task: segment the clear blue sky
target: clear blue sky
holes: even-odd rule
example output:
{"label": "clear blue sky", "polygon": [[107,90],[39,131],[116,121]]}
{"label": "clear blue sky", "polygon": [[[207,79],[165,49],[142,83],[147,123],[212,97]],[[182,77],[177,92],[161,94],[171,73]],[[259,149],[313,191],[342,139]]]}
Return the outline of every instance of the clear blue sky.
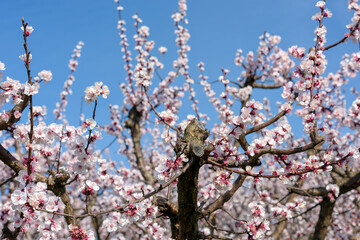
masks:
{"label": "clear blue sky", "polygon": [[[34,77],[42,69],[52,70],[53,80],[49,84],[43,85],[35,99],[35,105],[48,105],[48,121],[53,121],[52,109],[59,100],[59,94],[69,73],[67,65],[73,49],[79,40],[85,43],[75,76],[76,80],[72,88],[74,93],[69,99],[67,116],[71,116],[72,124],[78,124],[80,98],[86,87],[97,81],[102,81],[110,87],[110,96],[108,100],[100,100],[99,116],[107,112],[109,103],[122,105],[122,98],[118,86],[125,78],[120,42],[117,28],[117,15],[116,4],[111,0],[1,0],[0,5],[0,60],[7,65],[3,76],[26,82],[26,72],[22,62],[17,56],[23,54],[21,29],[21,18],[24,17],[35,30],[29,39],[29,48],[34,56],[30,66]],[[307,49],[313,46],[314,30],[318,22],[311,21],[311,16],[320,10],[314,6],[317,1],[281,0],[194,0],[188,2],[188,14],[191,51],[189,55],[192,76],[199,76],[196,66],[199,61],[205,62],[206,74],[215,81],[221,73],[221,67],[230,69],[230,75],[234,81],[242,69],[234,66],[234,58],[237,49],[241,48],[245,53],[251,50],[256,51],[259,36],[265,31],[282,37],[281,48],[286,49],[293,45],[303,46]],[[176,57],[175,39],[173,22],[170,16],[177,8],[177,0],[119,0],[124,7],[123,16],[127,23],[128,36],[130,40],[134,33],[131,16],[137,11],[144,24],[150,27],[150,39],[155,40],[156,47],[165,46],[170,49],[163,62],[167,67],[171,67],[172,62]],[[352,14],[347,10],[346,1],[329,1],[327,6],[333,13],[333,17],[324,23],[328,29],[328,44],[337,41],[347,32],[345,25],[350,23]],[[329,61],[328,71],[336,71],[342,54],[352,52],[359,47],[349,42],[326,53]],[[200,106],[209,106],[207,99],[203,99]],[[108,118],[97,118],[102,125]],[[85,105],[85,109],[91,109]]]}

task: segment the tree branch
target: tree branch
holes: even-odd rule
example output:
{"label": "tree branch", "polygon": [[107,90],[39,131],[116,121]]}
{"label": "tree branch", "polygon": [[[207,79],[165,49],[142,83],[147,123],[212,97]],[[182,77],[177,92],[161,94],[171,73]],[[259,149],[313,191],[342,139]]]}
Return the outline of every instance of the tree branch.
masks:
{"label": "tree branch", "polygon": [[197,119],[193,119],[187,126],[184,133],[184,140],[188,147],[185,153],[193,164],[186,172],[179,177],[177,186],[178,196],[178,202],[179,210],[178,214],[179,226],[179,233],[176,239],[183,240],[181,239],[198,240],[198,208],[197,204],[198,184],[198,175],[201,164],[201,159],[205,152],[204,142],[210,134],[201,124]]}
{"label": "tree branch", "polygon": [[[36,173],[35,181],[39,182],[43,182],[47,183],[48,189],[52,191],[55,195],[60,197],[65,206],[65,210],[64,211],[66,214],[73,215],[73,208],[65,186],[66,181],[68,180],[70,176],[67,172],[60,172],[54,176],[45,177],[43,174]],[[0,160],[4,162],[8,166],[18,174],[20,170],[27,170],[27,168],[19,161],[12,155],[0,144]],[[72,224],[72,218],[65,217],[68,224]]]}
{"label": "tree branch", "polygon": [[275,89],[279,88],[283,86],[282,84],[263,84],[255,82],[252,85],[252,87],[256,88],[269,89]]}
{"label": "tree branch", "polygon": [[360,172],[354,176],[352,177],[340,187],[340,195],[348,192],[359,187],[360,185]]}
{"label": "tree branch", "polygon": [[235,193],[242,185],[246,177],[245,175],[239,175],[235,181],[231,189],[227,191],[222,195],[214,202],[209,205],[202,210],[202,214],[205,216],[210,214],[215,211],[222,208],[224,204],[230,200]]}
{"label": "tree branch", "polygon": [[0,130],[5,130],[20,120],[20,118],[15,118],[14,114],[16,111],[23,112],[27,106],[29,101],[29,96],[22,94],[21,98],[21,102],[17,104],[10,110],[6,111],[6,113],[9,117],[8,121],[4,120],[5,119],[0,119]]}
{"label": "tree branch", "polygon": [[341,39],[337,42],[328,46],[323,49],[324,51],[329,50],[329,49],[334,47],[338,45],[343,42],[345,42],[346,39],[350,36],[358,29],[360,22],[360,20],[358,20],[358,21],[354,27],[353,27],[348,36],[346,36]]}
{"label": "tree branch", "polygon": [[0,144],[0,160],[3,162],[8,166],[14,171],[15,171],[17,175],[19,171],[24,170],[27,168],[19,161],[7,150]]}
{"label": "tree branch", "polygon": [[303,189],[294,187],[289,187],[288,189],[290,193],[295,193],[299,195],[306,196],[323,196],[321,197],[327,196],[328,192],[325,187],[320,187],[307,189]]}
{"label": "tree branch", "polygon": [[335,204],[335,201],[330,201],[329,197],[324,197],[322,202],[320,203],[320,207],[321,207],[318,220],[315,229],[314,233],[311,239],[314,240],[321,240],[325,239],[328,229],[328,228],[331,223],[331,218]]}
{"label": "tree branch", "polygon": [[130,111],[129,113],[129,117],[125,122],[125,126],[130,129],[131,133],[132,140],[134,145],[134,152],[136,159],[136,163],[138,168],[146,183],[154,187],[156,180],[150,173],[147,169],[145,164],[144,162],[141,144],[140,139],[141,141],[140,125],[141,115],[142,114],[137,111],[136,106],[133,106]]}

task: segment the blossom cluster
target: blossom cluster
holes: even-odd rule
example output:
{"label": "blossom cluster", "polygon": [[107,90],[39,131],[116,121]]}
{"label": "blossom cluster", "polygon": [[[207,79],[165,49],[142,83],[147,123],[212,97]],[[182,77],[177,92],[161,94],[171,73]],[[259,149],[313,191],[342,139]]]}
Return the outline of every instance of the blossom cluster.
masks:
{"label": "blossom cluster", "polygon": [[0,61],[0,71],[4,71],[6,68],[5,69],[5,64],[4,63]]}
{"label": "blossom cluster", "polygon": [[106,99],[107,98],[110,92],[109,88],[101,82],[96,82],[94,86],[87,87],[85,90],[85,95],[84,99],[86,103],[90,104],[92,102],[96,101],[101,94],[104,99]]}
{"label": "blossom cluster", "polygon": [[67,80],[64,83],[64,88],[62,92],[61,90],[60,97],[60,102],[56,103],[56,107],[53,111],[54,114],[56,119],[60,119],[64,117],[62,114],[66,109],[67,103],[68,105],[68,100],[67,96],[71,94],[72,94],[72,92],[71,87],[75,80],[75,76],[73,74],[76,70],[78,63],[77,59],[81,56],[81,51],[84,44],[82,41],[78,42],[78,43],[73,51],[72,57],[69,61],[68,67],[70,68],[70,73]]}

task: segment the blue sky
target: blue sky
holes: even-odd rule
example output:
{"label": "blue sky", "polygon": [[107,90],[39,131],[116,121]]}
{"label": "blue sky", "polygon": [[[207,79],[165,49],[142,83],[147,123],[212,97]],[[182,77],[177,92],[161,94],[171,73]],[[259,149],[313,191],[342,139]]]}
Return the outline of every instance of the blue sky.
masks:
{"label": "blue sky", "polygon": [[[0,60],[7,66],[3,76],[26,82],[26,70],[18,56],[23,54],[21,27],[21,18],[24,17],[35,30],[29,39],[29,45],[33,58],[30,66],[33,76],[44,69],[53,71],[53,79],[49,84],[43,85],[34,101],[36,105],[46,105],[48,109],[48,121],[53,121],[52,109],[59,100],[59,94],[69,73],[68,64],[73,49],[80,40],[85,43],[75,76],[76,80],[72,88],[74,93],[69,99],[68,115],[73,124],[77,124],[80,110],[80,99],[86,87],[97,81],[102,81],[111,88],[108,100],[100,100],[99,116],[107,115],[108,104],[122,104],[122,98],[118,86],[125,78],[120,42],[116,26],[118,21],[116,6],[113,0],[96,1],[92,0],[0,0]],[[256,51],[259,36],[265,32],[283,37],[280,47],[286,49],[293,45],[303,46],[307,49],[314,46],[314,32],[317,22],[311,20],[311,16],[320,10],[314,6],[317,1],[279,0],[194,0],[188,2],[188,26],[191,36],[189,43],[191,50],[189,57],[192,76],[199,76],[196,66],[199,61],[205,62],[205,70],[210,79],[216,80],[221,73],[221,67],[230,69],[229,77],[235,80],[242,70],[234,66],[234,58],[237,49],[242,48],[243,52]],[[171,69],[172,61],[177,57],[173,22],[170,16],[177,8],[177,0],[124,0],[120,3],[124,6],[123,16],[127,23],[128,36],[130,40],[134,33],[133,21],[130,17],[137,12],[145,25],[150,26],[150,39],[155,40],[156,47],[165,46],[170,50],[163,61],[167,69]],[[327,39],[329,44],[338,41],[348,30],[344,27],[351,22],[352,12],[347,10],[346,1],[329,1],[327,6],[333,13],[333,17],[324,21],[328,31]],[[358,45],[348,42],[326,53],[329,63],[327,72],[337,70],[340,60],[344,53],[350,53],[358,49]],[[201,99],[200,107],[208,108],[208,99]],[[85,106],[85,112],[89,118],[91,107]],[[98,117],[100,124],[107,122],[107,118]],[[266,96],[271,99],[272,95]]]}

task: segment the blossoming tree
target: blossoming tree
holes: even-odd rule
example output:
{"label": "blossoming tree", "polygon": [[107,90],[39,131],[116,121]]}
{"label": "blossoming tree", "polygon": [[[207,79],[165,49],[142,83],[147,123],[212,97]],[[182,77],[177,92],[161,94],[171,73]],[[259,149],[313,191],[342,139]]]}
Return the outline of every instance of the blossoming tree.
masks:
{"label": "blossoming tree", "polygon": [[[60,95],[61,99],[54,110],[55,123],[45,122],[46,109],[37,105],[36,96],[42,84],[52,81],[52,73],[46,69],[35,76],[31,73],[30,39],[33,28],[23,20],[22,29],[25,54],[20,56],[27,71],[27,81],[22,82],[6,77],[0,84],[0,103],[3,110],[0,114],[1,143],[0,148],[0,184],[1,188],[0,221],[2,239],[247,239],[360,239],[360,97],[355,88],[345,93],[345,85],[356,77],[360,68],[360,52],[345,55],[337,72],[325,74],[327,62],[326,52],[349,40],[359,42],[360,26],[360,5],[354,0],[348,1],[348,8],[355,13],[345,36],[335,43],[327,45],[325,22],[332,14],[325,6],[325,1],[317,1],[316,6],[320,11],[312,17],[317,24],[313,48],[307,49],[295,46],[283,51],[279,46],[280,36],[262,35],[257,51],[244,54],[238,49],[234,63],[243,70],[236,81],[228,77],[229,70],[223,68],[217,82],[208,81],[203,63],[198,63],[199,78],[194,78],[190,75],[187,55],[190,48],[187,44],[190,35],[186,27],[186,0],[179,0],[178,9],[172,16],[174,22],[178,57],[173,63],[173,70],[164,74],[163,65],[157,56],[166,54],[167,48],[161,47],[154,51],[155,42],[149,39],[149,28],[143,25],[139,15],[132,17],[136,28],[134,53],[128,41],[120,3],[115,0],[119,14],[118,24],[127,78],[119,87],[124,97],[122,105],[109,105],[110,119],[107,125],[101,126],[95,120],[97,107],[104,107],[102,98],[107,98],[110,92],[105,84],[98,82],[86,88],[84,100],[94,112],[78,126],[71,126],[65,117],[66,109],[83,43],[77,45],[69,64],[70,74]],[[125,166],[96,147],[96,142],[104,134],[112,135],[117,142],[118,154],[127,159],[129,166]],[[282,100],[276,111],[271,111],[268,99],[253,99],[252,94],[259,89],[270,92],[274,89],[282,89]],[[199,109],[196,94],[200,85],[212,105],[207,109]],[[182,103],[190,104],[193,114],[181,119],[179,113]],[[287,118],[292,113],[302,119],[302,124]],[[353,94],[355,101],[347,104],[345,94]],[[303,130],[303,135],[295,134],[294,128]],[[0,71],[5,71],[5,64],[0,61]],[[214,90],[214,84],[221,85],[221,90]],[[216,114],[218,119],[209,121]]]}

